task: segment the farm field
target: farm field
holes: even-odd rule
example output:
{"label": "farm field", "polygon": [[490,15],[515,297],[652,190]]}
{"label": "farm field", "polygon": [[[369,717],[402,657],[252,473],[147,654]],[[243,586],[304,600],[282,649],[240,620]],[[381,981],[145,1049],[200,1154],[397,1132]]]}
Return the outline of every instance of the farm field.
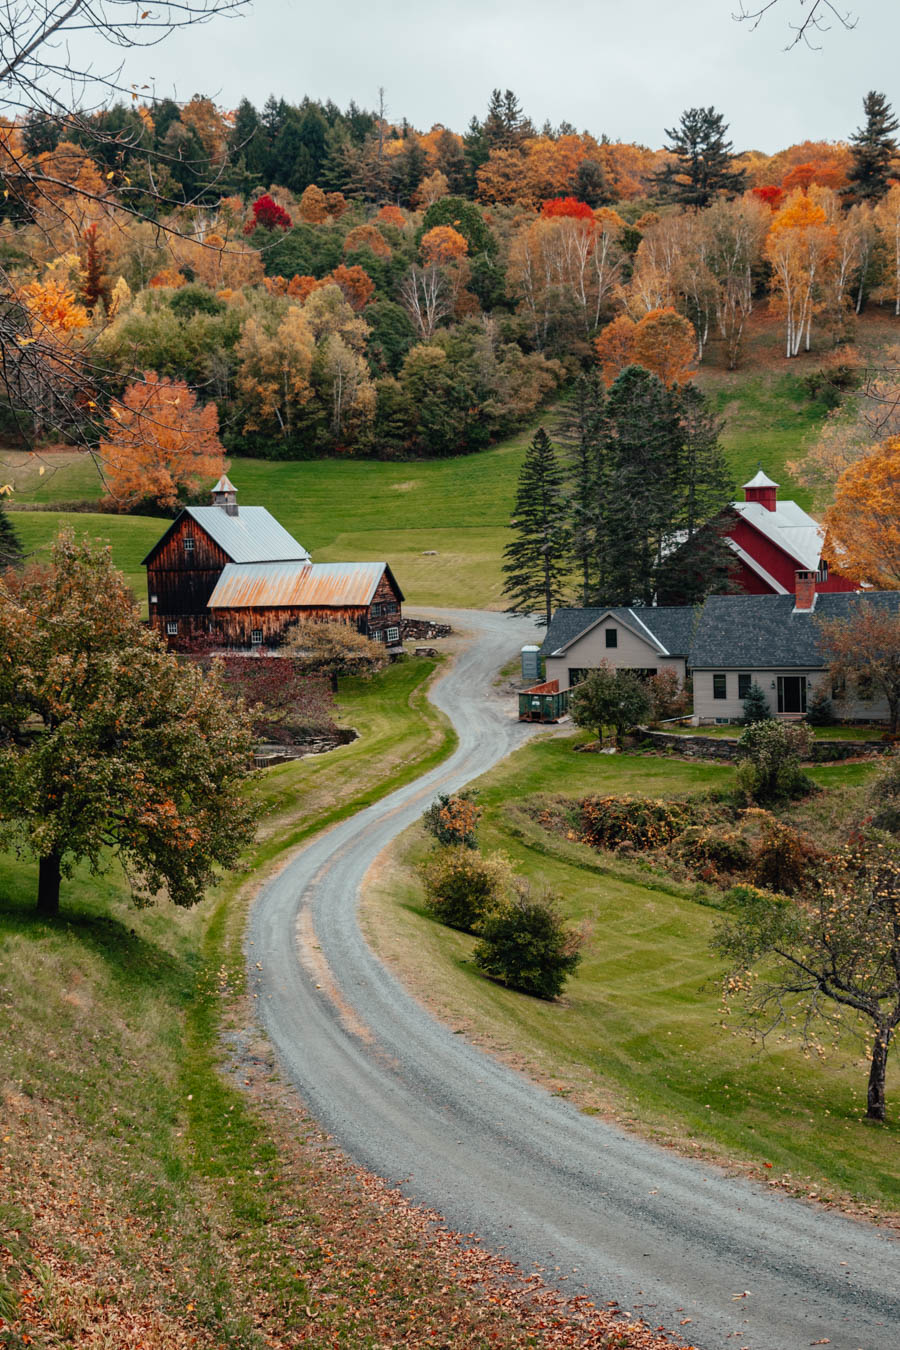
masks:
{"label": "farm field", "polygon": [[[881,1131],[864,1122],[867,1063],[861,1044],[848,1038],[820,1064],[789,1039],[772,1040],[764,1051],[736,1032],[737,1010],[729,1017],[720,1006],[720,965],[707,948],[717,917],[707,894],[543,831],[520,807],[527,796],[551,792],[571,797],[604,792],[665,797],[726,786],[734,771],[730,766],[674,762],[657,757],[573,755],[573,744],[587,737],[551,737],[532,742],[476,784],[485,814],[479,835],[484,850],[503,850],[523,874],[560,894],[567,915],[588,932],[584,961],[557,1004],[518,995],[479,976],[469,959],[475,939],[437,924],[423,909],[421,889],[411,867],[427,848],[418,826],[401,837],[365,898],[364,927],[378,951],[439,1016],[586,1109],[614,1118],[659,1140],[736,1163],[762,1179],[775,1179],[804,1194],[851,1197],[856,1204],[900,1211],[900,1071],[895,1060],[889,1071],[889,1124]],[[865,782],[870,765],[814,768],[810,773],[821,785],[850,790]]]}
{"label": "farm field", "polygon": [[[320,561],[381,559],[391,564],[410,604],[503,608],[501,564],[517,477],[526,445],[539,422],[554,431],[560,411],[548,408],[539,421],[488,451],[440,460],[387,462],[346,459],[279,461],[231,458],[228,469],[243,503],[265,505]],[[789,366],[778,355],[776,324],[760,315],[751,326],[746,367],[736,372],[703,366],[696,378],[724,422],[722,438],[737,489],[762,464],[779,482],[783,491],[809,509],[811,496],[795,483],[786,467],[812,443],[827,414],[823,405],[809,398],[801,376],[820,367],[823,353],[804,354]],[[14,513],[14,521],[29,551],[44,548],[64,521],[111,542],[115,560],[143,600],[144,583],[140,560],[165,527],[164,520],[148,517],[23,511]],[[98,498],[102,486],[90,456],[57,451],[42,452],[39,463],[15,451],[2,452],[2,478],[14,487],[14,501],[44,506]],[[891,321],[877,313],[863,322],[861,346],[877,353],[895,332]]]}

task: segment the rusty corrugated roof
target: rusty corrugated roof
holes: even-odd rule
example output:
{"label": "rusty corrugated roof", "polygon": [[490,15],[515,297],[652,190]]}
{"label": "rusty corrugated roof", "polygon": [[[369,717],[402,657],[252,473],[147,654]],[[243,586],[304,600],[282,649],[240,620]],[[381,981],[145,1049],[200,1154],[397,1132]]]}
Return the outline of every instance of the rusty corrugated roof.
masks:
{"label": "rusty corrugated roof", "polygon": [[383,562],[335,563],[263,562],[226,565],[208,603],[209,609],[285,607],[326,607],[368,606],[387,565]]}

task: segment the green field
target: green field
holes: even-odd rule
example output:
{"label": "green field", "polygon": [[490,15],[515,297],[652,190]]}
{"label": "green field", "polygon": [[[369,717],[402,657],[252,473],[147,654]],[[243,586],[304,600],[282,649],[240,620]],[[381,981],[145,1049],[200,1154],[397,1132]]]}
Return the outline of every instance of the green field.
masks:
{"label": "green field", "polygon": [[[584,924],[588,935],[583,964],[558,1003],[546,1003],[507,990],[480,977],[469,960],[474,939],[438,925],[423,911],[421,891],[410,865],[426,851],[420,830],[408,830],[366,900],[365,928],[378,949],[441,1017],[587,1109],[608,1115],[655,1137],[741,1163],[761,1177],[778,1178],[803,1193],[850,1196],[860,1203],[900,1210],[900,1065],[896,1057],[889,1071],[889,1124],[879,1129],[864,1120],[867,1065],[859,1044],[849,1037],[820,1064],[792,1041],[773,1041],[762,1051],[737,1032],[738,1013],[722,1013],[718,964],[707,947],[716,919],[716,892],[670,881],[631,862],[621,862],[541,830],[518,806],[533,793],[672,795],[725,786],[734,774],[732,767],[649,758],[572,754],[573,739],[553,737],[532,742],[479,781],[482,848],[505,851],[522,873],[558,892],[573,923]],[[870,765],[819,767],[811,775],[822,785],[847,788],[866,780]]]}
{"label": "green field", "polygon": [[[502,561],[516,481],[531,427],[488,451],[444,460],[390,463],[346,459],[297,462],[233,458],[228,468],[243,504],[265,505],[319,561],[385,560],[391,565],[410,605],[503,608]],[[724,419],[723,441],[733,472],[735,489],[756,471],[758,460],[803,506],[810,503],[785,470],[785,460],[800,456],[824,418],[824,408],[805,397],[798,377],[779,369],[745,372],[702,371],[699,381]],[[145,587],[140,560],[166,527],[164,521],[146,517],[17,512],[13,519],[29,551],[46,545],[64,520],[111,542],[115,558],[142,599]],[[46,455],[50,467],[43,476],[19,454],[5,452],[2,475],[15,486],[14,501],[46,504],[98,497],[101,485],[93,462],[87,454]],[[559,415],[548,409],[543,420],[552,431]]]}

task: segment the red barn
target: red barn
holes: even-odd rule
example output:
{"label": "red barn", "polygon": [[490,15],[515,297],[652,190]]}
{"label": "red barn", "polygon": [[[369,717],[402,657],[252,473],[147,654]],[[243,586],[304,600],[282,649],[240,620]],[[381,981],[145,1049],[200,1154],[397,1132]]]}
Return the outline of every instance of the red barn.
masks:
{"label": "red barn", "polygon": [[211,506],[185,508],[143,561],[147,568],[150,623],[174,646],[184,646],[204,635],[225,646],[252,648],[278,646],[289,627],[301,620],[331,621],[352,624],[360,633],[393,646],[400,642],[403,595],[387,563],[313,563],[308,553],[264,507],[238,507],[234,487],[224,475],[213,489]]}
{"label": "red barn", "polygon": [[834,559],[824,557],[825,534],[822,527],[794,501],[778,501],[778,485],[761,470],[744,487],[745,501],[731,504],[736,520],[725,532],[739,561],[734,576],[738,589],[749,594],[792,594],[798,569],[816,574],[816,590],[820,593],[856,591],[861,587],[859,581],[840,574],[835,568]]}

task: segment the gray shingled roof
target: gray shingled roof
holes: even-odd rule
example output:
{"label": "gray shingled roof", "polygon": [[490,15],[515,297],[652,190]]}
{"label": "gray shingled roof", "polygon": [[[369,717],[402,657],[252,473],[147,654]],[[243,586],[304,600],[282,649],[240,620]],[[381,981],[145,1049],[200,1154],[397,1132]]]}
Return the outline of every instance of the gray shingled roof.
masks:
{"label": "gray shingled roof", "polygon": [[[230,515],[220,506],[186,507],[186,513],[197,522],[234,563],[246,563],[296,561],[309,561],[309,554],[270,513],[266,508],[255,506],[241,507],[238,514]],[[155,545],[144,561],[144,565],[159,545]]]}
{"label": "gray shingled roof", "polygon": [[608,614],[643,636],[645,626],[669,655],[686,657],[690,649],[692,636],[699,611],[692,606],[649,606],[615,607],[561,608],[555,611],[541,647],[542,655],[547,656],[563,650],[589,628]]}
{"label": "gray shingled roof", "polygon": [[861,594],[846,592],[818,594],[814,610],[794,613],[795,597],[791,595],[759,595],[709,596],[705,603],[690,652],[689,665],[692,669],[715,668],[816,668],[823,665],[819,644],[821,635],[820,620],[849,618],[860,606],[872,605],[893,613],[900,612],[900,592],[875,592]]}

